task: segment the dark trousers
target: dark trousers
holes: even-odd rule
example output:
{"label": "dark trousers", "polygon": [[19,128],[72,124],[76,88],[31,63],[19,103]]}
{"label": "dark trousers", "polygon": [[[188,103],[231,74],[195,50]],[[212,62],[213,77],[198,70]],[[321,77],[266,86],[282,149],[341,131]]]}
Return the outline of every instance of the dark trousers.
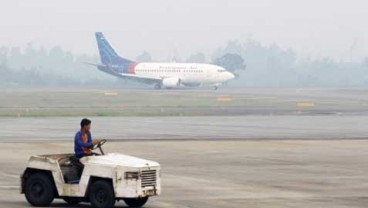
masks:
{"label": "dark trousers", "polygon": [[80,158],[76,157],[77,156],[72,156],[70,159],[73,166],[75,166],[77,169],[79,178],[81,177],[84,167],[84,165],[80,162]]}

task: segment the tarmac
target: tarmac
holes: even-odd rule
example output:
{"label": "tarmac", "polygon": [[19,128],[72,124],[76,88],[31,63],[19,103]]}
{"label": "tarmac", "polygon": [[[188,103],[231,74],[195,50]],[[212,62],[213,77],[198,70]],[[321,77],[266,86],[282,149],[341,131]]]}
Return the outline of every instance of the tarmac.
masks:
{"label": "tarmac", "polygon": [[[0,196],[0,207],[31,207],[19,192],[19,178],[27,163],[28,158],[32,155],[73,152],[73,139],[81,118],[87,115],[92,121],[93,138],[110,140],[104,147],[106,152],[118,152],[157,161],[162,165],[162,195],[151,198],[145,207],[158,208],[224,208],[296,208],[325,207],[338,208],[360,208],[367,207],[368,201],[368,117],[366,89],[229,89],[216,92],[199,90],[179,91],[114,90],[118,96],[105,96],[105,91],[85,90],[39,90],[6,90],[0,92]],[[70,207],[61,200],[55,200],[52,207]],[[123,202],[119,202],[116,207],[126,207]],[[90,207],[87,203],[77,207]]]}
{"label": "tarmac", "polygon": [[[368,136],[368,116],[362,115],[323,115],[307,116],[302,115],[298,116],[232,116],[182,117],[89,117],[92,121],[92,133],[95,138],[101,138],[113,140],[129,140],[133,141],[138,140],[240,140],[305,139],[366,139]],[[45,142],[56,141],[72,141],[76,132],[79,128],[80,117],[41,117],[13,118],[2,117],[0,120],[0,142],[6,142],[39,141]]]}
{"label": "tarmac", "polygon": [[[246,207],[278,208],[293,207],[305,208],[316,207],[346,208],[359,207],[366,207],[368,200],[368,165],[368,140],[262,140],[210,141],[164,141],[135,141],[111,142],[105,144],[105,152],[118,152],[158,161],[162,166],[162,186],[163,192],[161,196],[151,198],[145,207],[158,208],[202,208],[225,207],[233,208]],[[0,178],[0,201],[1,207],[31,207],[19,192],[19,177],[25,167],[29,156],[39,154],[72,152],[73,146],[72,142],[57,142],[53,143],[1,143]],[[61,200],[55,200],[52,207],[70,207]],[[126,207],[123,202],[119,202],[116,207]],[[87,203],[77,207],[90,207]]]}

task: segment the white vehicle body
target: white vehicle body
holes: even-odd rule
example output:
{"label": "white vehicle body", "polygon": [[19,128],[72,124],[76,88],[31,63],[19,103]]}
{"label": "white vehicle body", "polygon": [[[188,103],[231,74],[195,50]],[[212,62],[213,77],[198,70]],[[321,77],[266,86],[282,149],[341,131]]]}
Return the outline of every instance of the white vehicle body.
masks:
{"label": "white vehicle body", "polygon": [[[85,198],[88,202],[88,191],[93,181],[100,180],[106,180],[111,181],[116,200],[128,198],[141,198],[159,195],[161,192],[160,169],[160,164],[156,162],[143,159],[122,154],[114,153],[98,156],[90,156],[82,158],[81,161],[84,165],[83,173],[78,183],[70,183],[65,180],[65,171],[62,170],[69,165],[69,158],[75,154],[44,155],[38,156],[33,156],[30,158],[26,169],[21,177],[22,181],[21,193],[24,193],[26,188],[26,180],[35,172],[40,172],[47,173],[51,176],[57,191],[56,198],[74,197]],[[132,177],[126,174],[132,174]]]}

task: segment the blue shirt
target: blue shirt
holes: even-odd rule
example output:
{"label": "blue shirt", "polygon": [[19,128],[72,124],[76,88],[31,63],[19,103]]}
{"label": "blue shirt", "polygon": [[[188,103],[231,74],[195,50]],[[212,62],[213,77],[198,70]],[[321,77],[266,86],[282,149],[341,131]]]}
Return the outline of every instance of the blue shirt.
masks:
{"label": "blue shirt", "polygon": [[83,150],[83,148],[93,148],[92,139],[91,133],[90,132],[86,132],[88,140],[87,143],[83,142],[82,134],[81,130],[76,133],[74,141],[74,149],[76,157],[80,158],[84,156],[86,156]]}

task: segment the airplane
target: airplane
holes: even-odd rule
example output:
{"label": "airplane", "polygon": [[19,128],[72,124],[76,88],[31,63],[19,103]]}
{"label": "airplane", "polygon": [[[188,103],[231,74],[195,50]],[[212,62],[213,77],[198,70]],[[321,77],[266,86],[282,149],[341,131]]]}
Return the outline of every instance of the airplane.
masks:
{"label": "airplane", "polygon": [[155,89],[168,88],[176,88],[181,86],[188,87],[195,87],[203,85],[209,85],[216,89],[224,83],[235,78],[234,74],[219,66],[211,64],[193,63],[139,63],[119,56],[112,47],[101,32],[96,32],[95,34],[96,38],[101,61],[101,64],[91,64],[95,66],[101,71],[120,78],[127,79],[153,85]]}

